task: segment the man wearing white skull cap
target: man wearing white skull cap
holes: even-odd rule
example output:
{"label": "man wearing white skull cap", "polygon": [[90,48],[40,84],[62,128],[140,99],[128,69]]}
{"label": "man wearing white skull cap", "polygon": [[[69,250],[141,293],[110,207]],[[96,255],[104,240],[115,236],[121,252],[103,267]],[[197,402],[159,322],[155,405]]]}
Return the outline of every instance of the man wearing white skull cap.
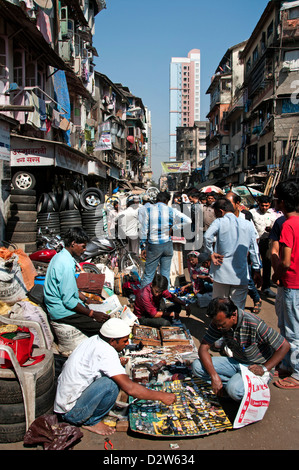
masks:
{"label": "man wearing white skull cap", "polygon": [[100,435],[111,435],[115,430],[104,423],[102,419],[114,406],[120,389],[135,398],[147,400],[159,400],[168,405],[175,403],[175,394],[151,390],[131,380],[122,365],[118,353],[122,351],[128,343],[131,329],[122,319],[111,318],[102,325],[98,335],[88,338],[78,345],[66,361],[58,380],[56,396],[53,410],[66,421]]}

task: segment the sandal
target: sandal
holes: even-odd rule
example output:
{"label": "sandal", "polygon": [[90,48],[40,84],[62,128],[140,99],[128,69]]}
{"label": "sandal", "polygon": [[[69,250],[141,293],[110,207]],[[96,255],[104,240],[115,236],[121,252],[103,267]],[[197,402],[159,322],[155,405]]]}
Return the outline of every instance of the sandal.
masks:
{"label": "sandal", "polygon": [[274,386],[275,384],[278,388],[285,389],[290,389],[288,390],[295,389],[299,389],[299,381],[295,379],[292,377],[286,377],[286,378],[278,380],[279,381],[274,382]]}
{"label": "sandal", "polygon": [[262,303],[261,299],[259,302],[255,303],[252,311],[255,314],[259,314],[261,310]]}

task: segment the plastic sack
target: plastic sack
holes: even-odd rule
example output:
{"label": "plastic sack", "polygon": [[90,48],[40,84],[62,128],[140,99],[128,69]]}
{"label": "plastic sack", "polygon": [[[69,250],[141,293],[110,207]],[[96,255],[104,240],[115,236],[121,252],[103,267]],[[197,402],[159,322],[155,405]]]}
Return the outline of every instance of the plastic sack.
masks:
{"label": "plastic sack", "polygon": [[24,282],[20,266],[18,262],[18,256],[14,253],[10,258],[6,259],[0,257],[0,301],[8,303],[6,304],[12,305],[16,302],[26,297],[27,290]]}
{"label": "plastic sack", "polygon": [[[33,321],[39,323],[42,329],[44,336],[46,344],[47,349],[51,349],[54,339],[53,335],[48,322],[47,315],[42,308],[34,304],[29,301],[19,301],[12,307],[9,314],[9,318],[14,319],[28,320]],[[38,336],[33,328],[31,328],[35,338],[34,344],[40,347]]]}
{"label": "plastic sack", "polygon": [[262,376],[258,376],[253,373],[246,367],[240,365],[245,391],[244,396],[242,400],[237,414],[234,421],[233,428],[235,429],[243,427],[254,422],[262,420],[269,406],[270,400],[270,392],[268,384],[270,377],[269,373],[267,373]]}
{"label": "plastic sack", "polygon": [[0,257],[5,260],[11,259],[12,255],[18,255],[18,262],[21,268],[23,280],[27,290],[29,290],[33,287],[35,278],[37,275],[35,268],[31,260],[27,254],[21,249],[16,249],[12,251],[9,249],[1,246],[0,251]]}
{"label": "plastic sack", "polygon": [[24,437],[24,445],[30,445],[39,444],[43,445],[44,450],[66,450],[75,445],[84,435],[78,427],[65,423],[59,423],[56,415],[42,415],[33,421],[33,422],[28,429]]}
{"label": "plastic sack", "polygon": [[53,321],[50,322],[52,326],[58,342],[58,351],[64,356],[69,356],[74,349],[84,340],[88,337],[81,332],[81,331],[74,327],[70,325],[61,323],[57,323]]}

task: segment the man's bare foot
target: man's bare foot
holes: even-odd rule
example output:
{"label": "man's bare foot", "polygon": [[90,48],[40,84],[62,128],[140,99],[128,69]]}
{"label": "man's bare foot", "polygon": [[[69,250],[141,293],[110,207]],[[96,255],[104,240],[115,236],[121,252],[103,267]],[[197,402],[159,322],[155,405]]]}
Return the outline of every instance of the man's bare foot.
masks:
{"label": "man's bare foot", "polygon": [[98,423],[92,426],[84,426],[83,424],[82,428],[100,435],[110,435],[114,433],[115,431],[115,429],[107,425],[102,422],[98,422]]}

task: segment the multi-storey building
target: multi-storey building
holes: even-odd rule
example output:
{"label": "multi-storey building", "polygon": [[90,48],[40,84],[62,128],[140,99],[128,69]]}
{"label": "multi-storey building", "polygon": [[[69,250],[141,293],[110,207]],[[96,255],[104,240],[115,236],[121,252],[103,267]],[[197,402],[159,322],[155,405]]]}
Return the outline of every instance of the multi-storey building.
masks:
{"label": "multi-storey building", "polygon": [[193,49],[188,53],[188,57],[172,57],[170,67],[170,115],[169,126],[170,130],[169,143],[169,161],[176,161],[176,131],[177,127],[193,127],[195,121],[200,121],[200,49]]}
{"label": "multi-storey building", "polygon": [[[144,130],[144,106],[140,115],[132,114],[132,102],[143,102],[111,82],[109,78],[95,71],[94,57],[98,54],[93,45],[93,37],[95,30],[95,17],[106,5],[104,0],[64,0],[57,2],[38,0],[34,1],[0,0],[0,112],[1,148],[6,149],[0,152],[0,174],[5,196],[0,202],[2,217],[6,221],[10,181],[16,182],[16,175],[26,175],[28,186],[35,184],[37,198],[44,192],[60,192],[64,189],[81,189],[87,186],[96,186],[107,192],[118,186],[120,181],[132,177],[133,182],[142,183],[142,167],[146,152]],[[127,135],[136,124],[138,139],[135,155],[128,147]],[[101,147],[105,125],[109,125],[110,149]],[[128,161],[133,161],[132,167],[127,175]],[[3,238],[3,223],[1,237]]]}
{"label": "multi-storey building", "polygon": [[192,172],[202,166],[202,162],[206,157],[206,142],[208,126],[208,121],[196,121],[192,127],[177,127],[177,161],[190,161],[190,168]]}
{"label": "multi-storey building", "polygon": [[217,69],[207,93],[211,93],[211,108],[208,116],[211,124],[210,136],[207,141],[206,177],[221,186],[244,184],[251,185],[263,191],[272,192],[274,186],[280,178],[298,177],[299,108],[298,93],[299,49],[299,1],[285,2],[274,0],[268,3],[249,39],[227,51]]}
{"label": "multi-storey building", "polygon": [[[243,82],[243,66],[240,61],[239,56],[245,45],[245,41],[228,49],[221,60],[211,80],[211,83],[206,93],[210,95],[210,110],[207,117],[208,117],[210,124],[209,134],[207,140],[207,156],[205,168],[206,176],[211,180],[221,179],[225,182],[225,177],[228,176],[230,165],[232,161],[232,153],[230,142],[230,129],[226,119],[233,102]],[[238,134],[241,120],[240,116],[236,116],[237,127],[234,132]]]}
{"label": "multi-storey building", "polygon": [[[299,2],[289,2],[273,1],[269,2],[246,45],[241,57],[244,64],[244,125],[243,129],[244,145],[244,165],[245,177],[252,183],[258,184],[266,182],[269,170],[281,172],[283,164],[298,143],[299,129],[298,79],[299,63]],[[290,176],[291,172],[296,169],[293,164],[293,169],[283,175]],[[261,174],[265,176],[261,182],[260,178]]]}

